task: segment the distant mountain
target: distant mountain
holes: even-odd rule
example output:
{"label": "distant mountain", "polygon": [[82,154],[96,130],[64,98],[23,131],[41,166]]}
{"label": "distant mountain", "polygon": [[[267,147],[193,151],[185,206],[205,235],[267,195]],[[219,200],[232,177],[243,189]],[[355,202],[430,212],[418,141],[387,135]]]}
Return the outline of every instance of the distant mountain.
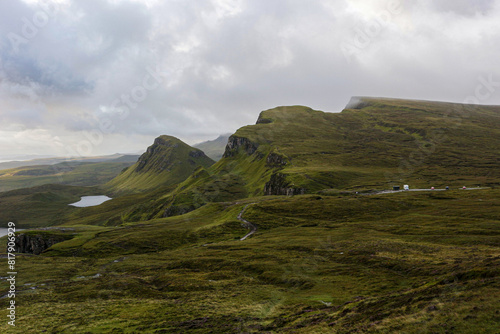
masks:
{"label": "distant mountain", "polygon": [[49,184],[55,184],[79,186],[96,186],[101,185],[109,181],[119,174],[123,169],[130,166],[137,161],[138,156],[122,156],[116,159],[99,162],[95,162],[72,160],[50,165],[36,165],[0,170],[0,192]]}
{"label": "distant mountain", "polygon": [[109,161],[112,162],[130,162],[134,163],[137,162],[137,161],[140,156],[141,155],[124,155],[120,157]]}
{"label": "distant mountain", "polygon": [[[1,162],[0,165],[0,170],[10,169],[12,168],[32,166],[45,165],[52,165],[60,163],[88,162],[100,162],[109,161],[117,159],[124,157],[129,157],[123,159],[137,159],[138,155],[115,154],[111,155],[90,157],[58,157],[40,158],[29,160]],[[126,161],[120,161],[123,162],[128,162]]]}
{"label": "distant mountain", "polygon": [[41,159],[52,158],[55,156],[49,155],[2,155],[4,156],[0,156],[0,162],[20,161],[25,161],[30,160]]}
{"label": "distant mountain", "polygon": [[209,157],[215,161],[217,161],[221,159],[223,155],[226,146],[229,138],[231,134],[222,134],[217,139],[203,142],[194,145],[192,146],[201,150]]}
{"label": "distant mountain", "polygon": [[141,155],[136,163],[124,171],[105,186],[110,190],[117,193],[138,192],[155,189],[164,186],[174,185],[181,182],[191,175],[198,167],[203,167],[207,168],[215,162],[205,155],[203,151],[192,147],[174,137],[164,135],[156,138],[153,145],[149,147],[145,153]]}

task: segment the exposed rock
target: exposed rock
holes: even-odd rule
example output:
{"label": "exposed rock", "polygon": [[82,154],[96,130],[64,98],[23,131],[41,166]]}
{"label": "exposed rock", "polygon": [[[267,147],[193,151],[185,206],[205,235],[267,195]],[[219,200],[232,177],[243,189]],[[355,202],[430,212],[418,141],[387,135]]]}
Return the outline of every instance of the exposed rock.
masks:
{"label": "exposed rock", "polygon": [[289,196],[305,194],[306,191],[305,188],[296,187],[290,184],[286,179],[285,174],[277,173],[272,175],[269,181],[265,184],[264,191],[264,195],[285,195]]}
{"label": "exposed rock", "polygon": [[169,217],[182,215],[192,211],[196,209],[196,207],[192,205],[188,206],[182,206],[172,205],[165,209],[163,216],[164,218]]}
{"label": "exposed rock", "polygon": [[[166,136],[161,136],[156,138],[153,144],[147,148],[146,152],[139,157],[135,171],[139,172],[145,169],[154,158],[162,157],[157,163],[156,169],[158,173],[168,168],[174,161],[171,161],[170,156],[164,156],[160,153],[166,148],[176,148],[180,145],[176,141],[177,139],[172,137]],[[149,170],[152,167],[148,167]]]}
{"label": "exposed rock", "polygon": [[258,119],[256,123],[257,124],[268,124],[273,122],[273,120],[272,119],[263,117],[263,113],[262,111],[259,115]]}
{"label": "exposed rock", "polygon": [[172,136],[162,135],[154,140],[154,142],[132,167],[124,171],[112,180],[107,183],[105,187],[115,193],[130,193],[155,189],[165,186],[169,186],[180,183],[188,178],[199,166],[207,168],[215,163],[213,160],[206,156],[204,152],[192,147],[178,139]]}
{"label": "exposed rock", "polygon": [[29,234],[21,233],[16,235],[15,242],[16,251],[20,253],[29,253],[33,254],[38,255],[53,245],[71,238],[71,236],[66,236],[50,234]]}
{"label": "exposed rock", "polygon": [[226,146],[225,152],[223,157],[231,157],[235,155],[236,155],[240,148],[244,148],[242,149],[249,155],[254,154],[258,147],[258,145],[252,142],[247,138],[241,137],[237,137],[233,135],[233,136],[230,137]]}
{"label": "exposed rock", "polygon": [[277,153],[271,153],[267,156],[266,160],[266,164],[270,167],[281,167],[285,166],[288,162],[288,161],[286,157]]}

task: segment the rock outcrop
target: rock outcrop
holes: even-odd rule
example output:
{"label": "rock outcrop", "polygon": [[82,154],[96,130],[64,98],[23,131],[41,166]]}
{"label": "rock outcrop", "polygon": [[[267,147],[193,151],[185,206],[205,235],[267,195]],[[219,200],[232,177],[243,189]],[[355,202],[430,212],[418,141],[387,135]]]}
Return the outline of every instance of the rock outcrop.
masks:
{"label": "rock outcrop", "polygon": [[266,159],[266,164],[268,167],[279,168],[286,166],[288,162],[288,159],[283,155],[276,153],[273,152],[269,154],[268,155]]}
{"label": "rock outcrop", "polygon": [[281,173],[276,173],[271,176],[269,181],[265,184],[264,191],[264,195],[285,195],[289,196],[305,194],[306,190],[304,189],[306,188],[296,187],[287,180],[285,175]]}
{"label": "rock outcrop", "polygon": [[69,239],[71,238],[71,236],[57,235],[44,233],[36,234],[30,234],[20,233],[16,235],[15,242],[16,246],[16,251],[20,253],[28,253],[38,255],[55,244]]}
{"label": "rock outcrop", "polygon": [[266,124],[273,123],[273,119],[264,117],[264,112],[261,112],[259,115],[258,119],[256,123],[257,124]]}
{"label": "rock outcrop", "polygon": [[182,215],[190,212],[196,209],[197,208],[193,205],[184,205],[182,206],[172,205],[165,209],[163,216],[164,218],[169,217]]}
{"label": "rock outcrop", "polygon": [[[168,148],[175,149],[180,145],[173,140],[169,140],[169,137],[165,136],[161,136],[156,138],[153,144],[146,149],[148,150],[139,157],[135,171],[138,172],[151,170],[155,170],[156,172],[160,172],[165,169],[166,169],[174,162],[169,155],[162,155],[162,151]],[[153,159],[160,160],[155,162],[155,168],[153,169],[152,163]],[[163,159],[158,159],[158,156],[162,156]]]}
{"label": "rock outcrop", "polygon": [[237,154],[241,147],[248,155],[255,153],[258,147],[258,145],[252,142],[247,138],[242,137],[238,137],[233,135],[228,140],[225,151],[223,157],[231,157]]}

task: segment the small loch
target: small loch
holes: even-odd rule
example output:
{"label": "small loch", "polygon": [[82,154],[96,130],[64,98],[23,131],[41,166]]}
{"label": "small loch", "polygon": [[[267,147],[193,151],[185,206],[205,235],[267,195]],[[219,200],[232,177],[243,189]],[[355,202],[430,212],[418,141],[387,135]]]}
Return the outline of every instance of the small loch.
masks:
{"label": "small loch", "polygon": [[68,205],[79,207],[87,207],[96,206],[101,204],[107,201],[113,199],[109,197],[104,195],[100,195],[102,196],[83,196],[79,202],[72,203]]}

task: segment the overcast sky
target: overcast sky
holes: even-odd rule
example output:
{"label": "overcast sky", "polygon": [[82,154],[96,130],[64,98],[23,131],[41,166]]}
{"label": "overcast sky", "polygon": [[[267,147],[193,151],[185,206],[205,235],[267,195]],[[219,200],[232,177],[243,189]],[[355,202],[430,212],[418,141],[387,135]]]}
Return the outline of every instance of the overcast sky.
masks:
{"label": "overcast sky", "polygon": [[160,134],[174,135],[191,144],[209,139],[255,122],[260,111],[282,105],[306,105],[315,109],[332,112],[341,111],[352,96],[377,96],[491,104],[500,104],[500,0],[414,0],[410,1],[374,0],[129,0],[1,0],[0,5],[0,161],[14,154],[91,155],[144,150]]}

